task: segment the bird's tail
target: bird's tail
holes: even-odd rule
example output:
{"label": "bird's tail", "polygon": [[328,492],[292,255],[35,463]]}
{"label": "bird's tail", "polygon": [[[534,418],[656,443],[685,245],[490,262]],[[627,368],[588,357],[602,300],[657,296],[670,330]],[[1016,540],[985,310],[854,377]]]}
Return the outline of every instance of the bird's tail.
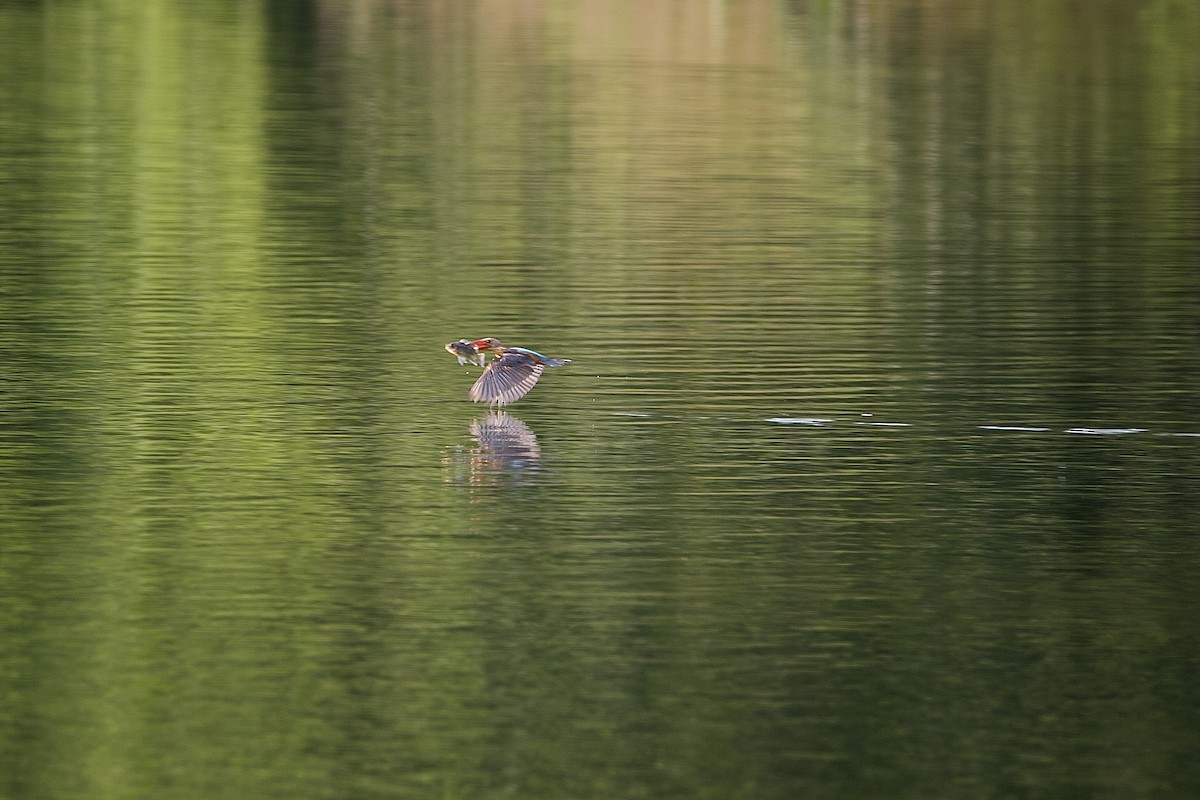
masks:
{"label": "bird's tail", "polygon": [[545,358],[540,362],[544,365],[550,367],[560,367],[571,363],[571,359],[561,359]]}

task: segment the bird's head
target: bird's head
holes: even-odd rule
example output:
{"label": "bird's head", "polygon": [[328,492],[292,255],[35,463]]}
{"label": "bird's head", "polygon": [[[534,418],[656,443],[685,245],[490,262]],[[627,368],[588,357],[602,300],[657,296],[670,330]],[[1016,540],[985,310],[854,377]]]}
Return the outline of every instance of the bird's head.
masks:
{"label": "bird's head", "polygon": [[494,338],[489,337],[472,341],[470,344],[477,352],[494,351],[500,350],[503,346],[499,340]]}

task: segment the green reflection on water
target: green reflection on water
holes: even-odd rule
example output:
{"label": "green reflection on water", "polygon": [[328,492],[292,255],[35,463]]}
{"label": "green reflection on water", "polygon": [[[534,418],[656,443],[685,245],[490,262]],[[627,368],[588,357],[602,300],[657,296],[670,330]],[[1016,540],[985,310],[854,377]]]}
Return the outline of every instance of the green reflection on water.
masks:
{"label": "green reflection on water", "polygon": [[[0,10],[0,320],[5,358],[0,436],[0,795],[15,797],[268,796],[560,797],[1193,796],[1196,662],[1194,447],[1195,422],[1198,14],[1190,4],[823,4],[786,12],[773,6],[429,6],[158,3],[26,4]],[[464,401],[476,373],[454,366],[441,342],[489,333],[576,359],[500,419]],[[1143,434],[1084,437],[1078,428],[1139,428]]]}

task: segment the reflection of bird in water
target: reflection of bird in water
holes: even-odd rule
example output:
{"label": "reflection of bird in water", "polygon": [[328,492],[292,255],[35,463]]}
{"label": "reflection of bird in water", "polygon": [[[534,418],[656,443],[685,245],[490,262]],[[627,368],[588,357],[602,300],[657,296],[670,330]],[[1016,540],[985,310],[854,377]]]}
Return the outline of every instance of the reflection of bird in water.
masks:
{"label": "reflection of bird in water", "polygon": [[492,460],[499,466],[510,468],[521,468],[532,464],[540,459],[541,451],[535,434],[523,421],[503,411],[488,413],[470,424],[470,433],[479,442],[479,454]]}
{"label": "reflection of bird in water", "polygon": [[499,340],[490,337],[471,341],[464,340],[448,343],[444,348],[459,359],[459,364],[474,363],[482,367],[486,352],[497,356],[486,367],[483,373],[469,391],[469,397],[475,402],[483,402],[500,407],[514,402],[525,396],[538,381],[546,367],[559,367],[568,364],[569,360],[555,359],[525,348],[504,346]]}
{"label": "reflection of bird in water", "polygon": [[503,411],[490,411],[482,417],[471,422],[469,431],[475,442],[470,448],[456,447],[452,459],[457,468],[452,479],[476,485],[522,485],[534,482],[540,472],[541,450],[535,434],[524,422]]}

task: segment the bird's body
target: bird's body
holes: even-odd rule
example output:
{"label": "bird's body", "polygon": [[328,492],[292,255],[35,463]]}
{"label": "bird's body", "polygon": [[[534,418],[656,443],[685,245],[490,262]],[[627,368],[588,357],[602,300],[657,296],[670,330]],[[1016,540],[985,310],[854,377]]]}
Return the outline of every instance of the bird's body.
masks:
{"label": "bird's body", "polygon": [[501,406],[513,403],[525,396],[539,380],[546,367],[558,367],[567,365],[571,360],[555,359],[526,348],[505,346],[498,340],[490,337],[471,341],[463,340],[447,344],[446,349],[459,358],[460,364],[471,362],[482,366],[486,352],[496,356],[486,367],[483,373],[469,391],[468,395],[472,401]]}

